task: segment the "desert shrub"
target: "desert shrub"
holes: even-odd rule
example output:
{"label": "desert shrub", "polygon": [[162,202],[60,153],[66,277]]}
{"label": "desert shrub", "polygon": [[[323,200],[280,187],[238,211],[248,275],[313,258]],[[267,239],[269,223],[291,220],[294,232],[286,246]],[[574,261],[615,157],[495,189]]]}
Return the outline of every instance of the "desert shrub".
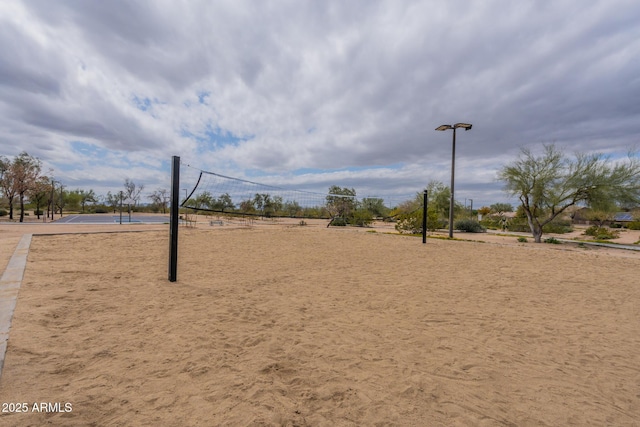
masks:
{"label": "desert shrub", "polygon": [[303,219],[299,221],[299,226],[306,226],[307,224],[307,222]]}
{"label": "desert shrub", "polygon": [[474,233],[481,233],[487,231],[478,221],[469,219],[462,219],[464,220],[459,220],[454,223],[455,230],[457,230]]}
{"label": "desert shrub", "polygon": [[97,214],[102,214],[109,213],[109,211],[107,208],[99,207],[98,207],[93,211]]}
{"label": "desert shrub", "polygon": [[370,225],[373,220],[373,214],[369,210],[365,209],[356,209],[352,214],[351,223],[356,226],[365,227]]}
{"label": "desert shrub", "polygon": [[608,226],[611,228],[618,229],[623,228],[623,225],[620,223],[612,223]]}
{"label": "desert shrub", "polygon": [[555,238],[553,237],[551,237],[544,240],[544,243],[555,244],[560,244],[561,242]]}
{"label": "desert shrub", "polygon": [[8,215],[8,212],[4,209],[0,209],[0,217]]}
{"label": "desert shrub", "polygon": [[487,229],[493,229],[491,230],[501,229],[502,226],[500,222],[500,219],[495,217],[485,216],[480,222],[480,224]]}
{"label": "desert shrub", "polygon": [[[543,232],[545,233],[564,234],[573,231],[570,221],[564,220],[557,220],[557,219],[547,224],[543,227]],[[508,231],[517,232],[531,232],[530,227],[526,218],[517,217],[508,221],[507,226]]]}
{"label": "desert shrub", "polygon": [[522,237],[518,237],[517,241],[523,243],[527,243],[528,241],[526,237],[520,236]]}
{"label": "desert shrub", "polygon": [[636,220],[638,221],[633,221],[627,224],[627,228],[630,230],[640,230],[640,220]]}
{"label": "desert shrub", "polygon": [[619,237],[619,230],[611,230],[605,227],[600,227],[595,225],[586,229],[584,233],[585,235],[594,237],[598,240],[607,240],[614,239]]}
{"label": "desert shrub", "polygon": [[507,230],[515,232],[531,232],[528,222],[526,218],[511,218],[507,223]]}
{"label": "desert shrub", "polygon": [[549,233],[560,234],[569,233],[573,231],[570,221],[566,220],[554,220],[544,226],[543,229],[544,232]]}
{"label": "desert shrub", "polygon": [[340,217],[336,217],[332,219],[331,224],[333,226],[346,226],[347,224],[347,222],[345,218]]}
{"label": "desert shrub", "polygon": [[[417,210],[409,213],[404,213],[398,216],[395,226],[395,229],[401,233],[414,234],[422,233],[422,223],[423,217],[422,210]],[[437,229],[445,228],[449,225],[447,221],[439,219],[437,212],[433,211],[429,208],[427,215],[427,229],[430,231],[434,231]]]}

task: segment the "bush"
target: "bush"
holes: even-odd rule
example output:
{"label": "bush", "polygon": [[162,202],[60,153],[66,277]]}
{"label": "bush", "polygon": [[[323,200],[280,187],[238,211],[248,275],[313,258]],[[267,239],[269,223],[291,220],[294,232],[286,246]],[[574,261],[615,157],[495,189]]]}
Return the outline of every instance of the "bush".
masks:
{"label": "bush", "polygon": [[526,237],[521,237],[523,236],[519,237],[518,237],[517,241],[523,243],[527,243],[528,241]]}
{"label": "bush", "polygon": [[373,216],[371,212],[365,209],[359,209],[354,211],[352,215],[351,221],[352,225],[363,227],[369,226],[373,220]]}
{"label": "bush", "polygon": [[0,217],[8,215],[8,212],[4,209],[0,209]]}
{"label": "bush", "polygon": [[496,229],[501,229],[501,223],[499,218],[497,218],[489,216],[485,216],[480,222],[481,225],[487,229],[498,230]]}
{"label": "bush", "polygon": [[557,219],[547,224],[543,227],[543,231],[547,233],[561,234],[573,232],[573,229],[570,221],[564,220],[559,220]]}
{"label": "bush", "polygon": [[611,223],[609,227],[611,228],[618,229],[623,228],[623,225],[620,223]]}
{"label": "bush", "polygon": [[481,233],[487,231],[478,221],[469,219],[464,219],[456,221],[454,224],[455,229],[457,230],[474,233]]}
{"label": "bush", "polygon": [[109,210],[105,208],[101,207],[97,207],[96,209],[95,207],[94,213],[98,214],[102,214],[109,213]]}
{"label": "bush", "polygon": [[605,227],[600,227],[595,225],[586,229],[584,233],[585,235],[594,237],[598,240],[607,240],[614,239],[619,237],[619,230],[611,230]]}
{"label": "bush", "polygon": [[519,232],[531,232],[527,219],[523,218],[512,218],[507,224],[507,229],[508,231]]}
{"label": "bush", "polygon": [[[410,213],[405,213],[398,216],[395,229],[401,233],[410,234],[417,234],[422,232],[422,221],[423,219],[422,210],[418,210]],[[429,210],[427,214],[427,228],[430,232],[439,229],[445,228],[449,225],[447,221],[439,219],[436,211]]]}
{"label": "bush", "polygon": [[335,226],[346,226],[347,224],[347,222],[345,218],[340,217],[336,217],[331,220],[330,225]]}
{"label": "bush", "polygon": [[555,238],[553,237],[552,237],[544,240],[544,243],[555,244],[560,244],[561,242]]}
{"label": "bush", "polygon": [[[556,219],[543,227],[543,233],[565,234],[573,231],[570,221]],[[532,232],[526,218],[521,218],[517,217],[510,219],[507,223],[507,230],[514,232]],[[502,224],[499,224],[496,228],[500,229]]]}
{"label": "bush", "polygon": [[627,224],[627,228],[630,230],[640,230],[640,221],[636,220],[638,221],[633,221]]}

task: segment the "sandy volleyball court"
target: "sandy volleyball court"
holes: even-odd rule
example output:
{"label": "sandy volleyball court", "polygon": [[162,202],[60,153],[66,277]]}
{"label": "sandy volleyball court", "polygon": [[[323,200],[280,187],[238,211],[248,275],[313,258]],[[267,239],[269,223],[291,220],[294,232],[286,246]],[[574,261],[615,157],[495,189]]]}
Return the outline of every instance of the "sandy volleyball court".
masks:
{"label": "sandy volleyball court", "polygon": [[565,250],[554,245],[527,245],[431,240],[423,246],[418,238],[321,227],[279,227],[242,229],[214,228],[180,229],[180,261],[177,284],[167,282],[167,230],[132,233],[34,236],[13,321],[0,388],[1,402],[70,402],[72,412],[0,414],[0,426],[79,425],[284,425],[293,426],[376,425],[514,425],[606,425],[631,426],[640,424],[640,296],[638,255],[621,257],[599,250]]}

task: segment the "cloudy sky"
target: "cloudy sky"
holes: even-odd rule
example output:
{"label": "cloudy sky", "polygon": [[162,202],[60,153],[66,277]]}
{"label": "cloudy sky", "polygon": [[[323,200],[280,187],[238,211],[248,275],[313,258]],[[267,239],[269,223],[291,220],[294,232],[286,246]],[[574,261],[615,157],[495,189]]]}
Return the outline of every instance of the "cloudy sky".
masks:
{"label": "cloudy sky", "polygon": [[125,177],[145,186],[146,192],[169,187],[171,155],[194,167],[260,182],[325,192],[331,184],[355,188],[359,195],[406,195],[422,190],[429,180],[450,181],[452,131],[435,132],[437,125],[470,122],[474,129],[456,133],[456,199],[473,198],[475,206],[507,200],[495,172],[517,156],[520,148],[555,143],[569,151],[597,151],[620,157],[640,142],[640,5],[636,0],[564,0],[404,1],[400,0],[180,1],[3,0],[0,4],[0,154],[10,157],[24,151],[39,158],[67,188],[93,189],[99,194],[122,189]]}

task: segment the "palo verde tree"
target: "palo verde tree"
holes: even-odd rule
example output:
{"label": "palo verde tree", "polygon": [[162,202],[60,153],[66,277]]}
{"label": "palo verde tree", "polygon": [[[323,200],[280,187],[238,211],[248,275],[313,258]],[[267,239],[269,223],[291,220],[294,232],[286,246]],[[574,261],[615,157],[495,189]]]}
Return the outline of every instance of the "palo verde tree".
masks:
{"label": "palo verde tree", "polygon": [[543,227],[561,214],[569,207],[581,203],[599,205],[609,203],[640,204],[640,159],[631,152],[625,161],[613,162],[607,157],[601,154],[591,154],[577,153],[572,157],[567,156],[553,145],[545,145],[542,154],[537,155],[524,147],[516,161],[503,167],[498,174],[498,178],[505,183],[505,191],[511,196],[517,196],[526,215],[529,227],[536,242],[541,242]]}
{"label": "palo verde tree", "polygon": [[329,211],[332,218],[342,218],[346,220],[356,208],[356,193],[355,189],[344,188],[334,185],[329,188],[328,194],[326,197],[326,206]]}
{"label": "palo verde tree", "polygon": [[85,206],[89,203],[96,203],[98,202],[98,198],[93,189],[91,189],[87,191],[82,189],[79,189],[75,191],[77,191],[80,197],[80,203],[82,210],[83,214],[85,211]]}

